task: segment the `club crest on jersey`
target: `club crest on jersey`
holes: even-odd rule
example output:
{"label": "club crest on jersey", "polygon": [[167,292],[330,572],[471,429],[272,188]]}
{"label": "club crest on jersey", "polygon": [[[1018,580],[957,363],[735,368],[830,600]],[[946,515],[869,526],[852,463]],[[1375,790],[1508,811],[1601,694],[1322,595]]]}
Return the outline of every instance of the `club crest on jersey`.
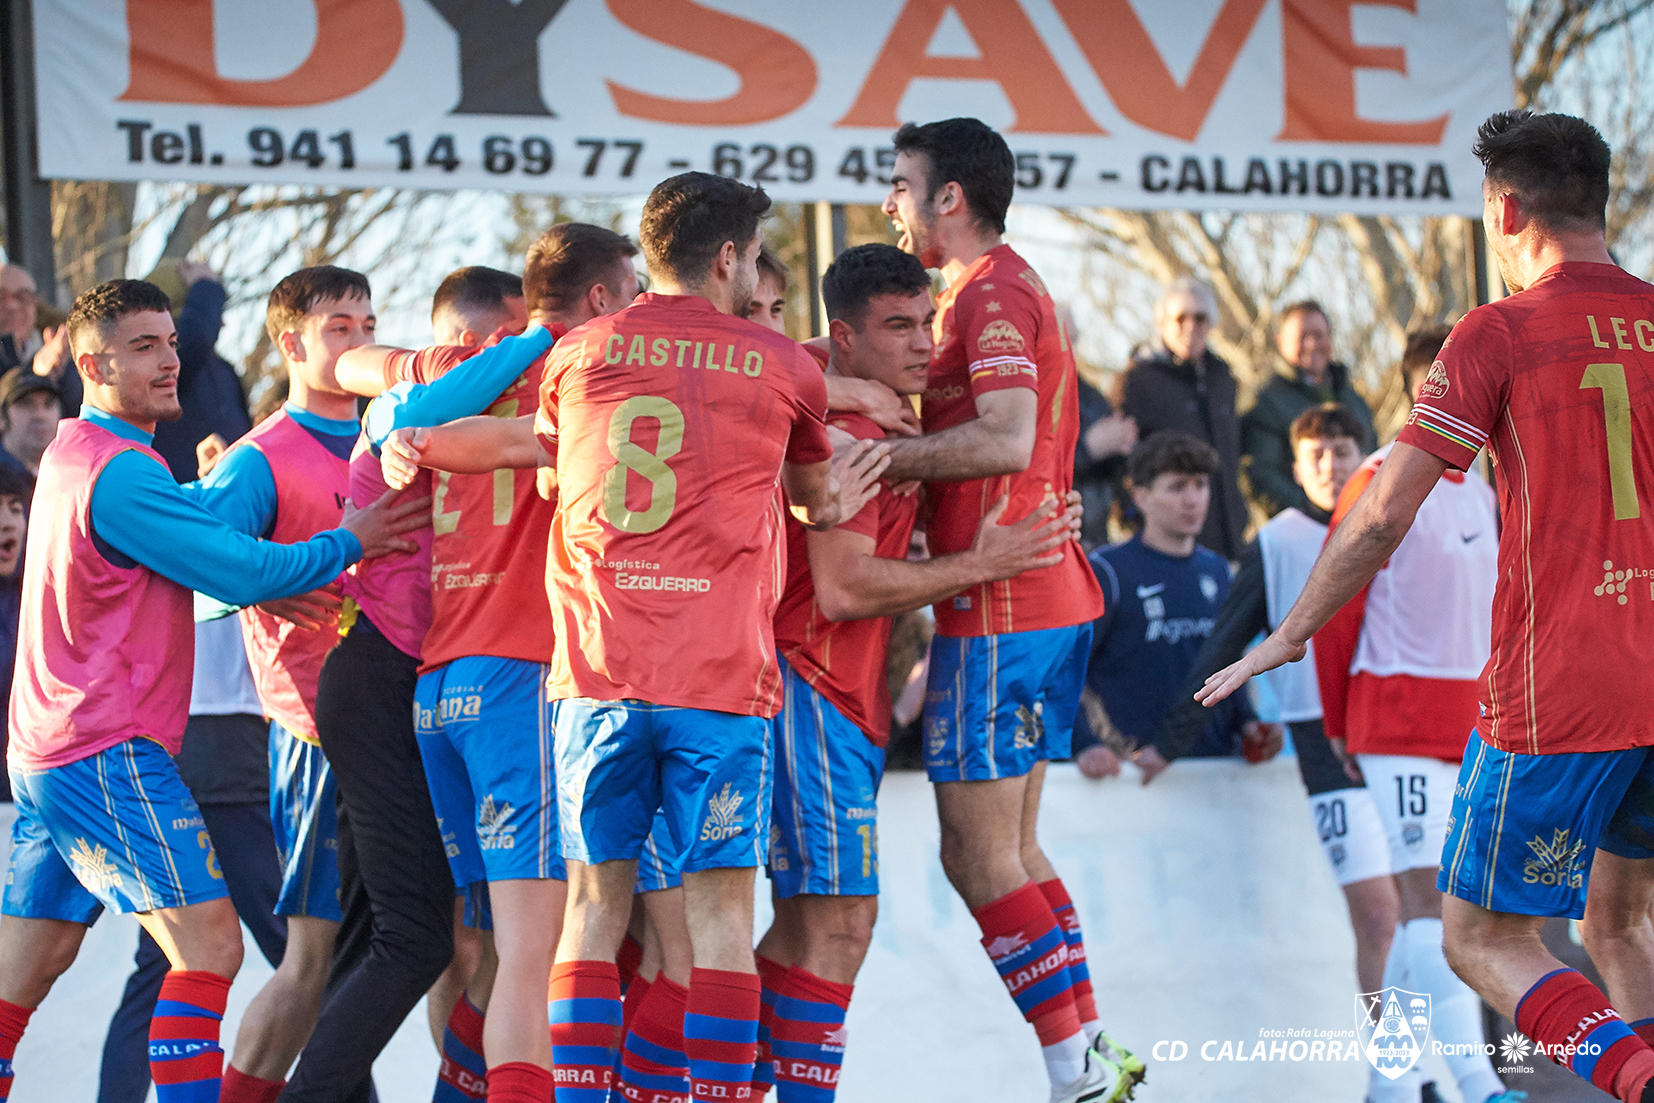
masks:
{"label": "club crest on jersey", "polygon": [[1442,361],[1438,359],[1434,361],[1423,384],[1420,386],[1419,395],[1420,399],[1440,399],[1448,393],[1450,385],[1449,379]]}
{"label": "club crest on jersey", "polygon": [[1570,847],[1570,832],[1566,829],[1554,829],[1551,841],[1547,843],[1540,835],[1526,844],[1535,856],[1524,861],[1523,877],[1524,883],[1575,888],[1583,888],[1583,872],[1579,864],[1585,848],[1584,840],[1575,840]]}
{"label": "club crest on jersey", "polygon": [[1217,580],[1207,575],[1201,575],[1199,584],[1202,594],[1209,603],[1217,602],[1219,587]]}
{"label": "club crest on jersey", "polygon": [[1380,1074],[1395,1081],[1412,1068],[1421,1054],[1430,1029],[1431,999],[1430,994],[1413,992],[1391,986],[1378,992],[1358,994],[1354,1003],[1357,1035],[1367,1059]]}
{"label": "club crest on jersey", "polygon": [[738,810],[744,802],[744,796],[738,791],[732,791],[732,782],[727,782],[722,790],[711,797],[708,803],[709,814],[703,825],[700,837],[702,841],[722,841],[738,837],[743,829],[743,822]]}

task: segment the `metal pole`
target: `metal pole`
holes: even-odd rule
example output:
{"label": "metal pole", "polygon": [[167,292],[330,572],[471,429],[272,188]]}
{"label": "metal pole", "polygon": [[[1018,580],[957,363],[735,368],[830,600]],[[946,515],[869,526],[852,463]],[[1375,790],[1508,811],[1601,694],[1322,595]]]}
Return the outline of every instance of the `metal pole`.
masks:
{"label": "metal pole", "polygon": [[27,268],[35,280],[40,298],[55,304],[58,298],[53,241],[50,184],[40,178],[38,168],[32,21],[29,0],[5,0],[0,7],[0,69],[0,128],[4,128],[0,149],[0,166],[4,173],[7,252],[12,262]]}
{"label": "metal pole", "polygon": [[806,216],[807,245],[811,286],[812,335],[819,336],[826,333],[828,328],[824,301],[820,294],[820,282],[832,262],[846,247],[846,218],[844,205],[816,202],[811,204]]}

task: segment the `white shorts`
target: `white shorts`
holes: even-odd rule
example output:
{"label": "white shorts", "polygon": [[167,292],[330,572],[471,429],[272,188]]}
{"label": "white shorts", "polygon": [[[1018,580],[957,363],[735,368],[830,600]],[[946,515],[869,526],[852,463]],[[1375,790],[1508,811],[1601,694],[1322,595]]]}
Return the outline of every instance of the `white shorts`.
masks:
{"label": "white shorts", "polygon": [[1460,764],[1427,757],[1375,755],[1356,756],[1383,823],[1395,872],[1440,866]]}
{"label": "white shorts", "polygon": [[1322,792],[1309,798],[1312,823],[1340,887],[1373,878],[1392,873],[1390,849],[1385,839],[1385,830],[1369,790],[1361,786]]}

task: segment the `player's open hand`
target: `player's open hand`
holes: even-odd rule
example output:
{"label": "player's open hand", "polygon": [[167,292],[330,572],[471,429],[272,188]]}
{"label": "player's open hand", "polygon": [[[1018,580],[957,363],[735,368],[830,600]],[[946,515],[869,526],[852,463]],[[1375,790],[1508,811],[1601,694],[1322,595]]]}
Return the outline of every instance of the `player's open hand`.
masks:
{"label": "player's open hand", "polygon": [[393,490],[400,490],[411,484],[419,473],[425,447],[430,437],[430,430],[426,428],[401,428],[392,432],[381,447],[381,462],[382,474],[387,486]]}
{"label": "player's open hand", "polygon": [[366,508],[359,509],[347,501],[341,526],[354,534],[363,546],[363,559],[371,559],[397,552],[413,553],[418,546],[403,535],[429,524],[430,496],[421,496],[402,503],[395,503],[399,490],[391,489]]}
{"label": "player's open hand", "polygon": [[257,608],[281,619],[288,621],[301,630],[310,631],[336,630],[342,603],[337,593],[337,585],[331,584],[306,593],[260,603]]}
{"label": "player's open hand", "polygon": [[889,446],[876,441],[860,441],[834,458],[830,471],[830,479],[837,489],[838,516],[836,524],[852,518],[879,493],[881,476],[889,464]]}
{"label": "player's open hand", "polygon": [[830,375],[827,379],[830,409],[860,412],[890,434],[901,436],[918,436],[921,432],[919,420],[908,400],[883,383],[874,380]]}
{"label": "player's open hand", "polygon": [[1207,707],[1213,707],[1244,686],[1251,677],[1303,658],[1308,650],[1304,644],[1293,644],[1277,631],[1266,638],[1262,644],[1230,666],[1212,675],[1195,695],[1195,699]]}
{"label": "player's open hand", "polygon": [[1053,499],[1046,499],[1026,517],[1012,525],[1000,525],[999,520],[1008,508],[1008,496],[1001,495],[982,518],[975,535],[970,553],[981,562],[983,582],[1008,579],[1026,571],[1056,565],[1063,557],[1059,547],[1070,539],[1068,513]]}

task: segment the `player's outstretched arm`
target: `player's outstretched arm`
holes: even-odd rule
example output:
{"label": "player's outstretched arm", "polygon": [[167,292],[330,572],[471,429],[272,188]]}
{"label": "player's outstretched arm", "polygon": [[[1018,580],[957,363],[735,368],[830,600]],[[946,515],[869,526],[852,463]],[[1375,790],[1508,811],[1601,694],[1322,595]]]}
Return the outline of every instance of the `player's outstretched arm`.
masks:
{"label": "player's outstretched arm", "polygon": [[[91,515],[96,534],[113,552],[219,602],[238,607],[315,590],[336,578],[346,567],[363,557],[364,544],[353,531],[332,529],[301,543],[286,545],[255,538],[218,519],[181,488],[163,466],[135,451],[116,456],[104,469],[92,491]],[[415,548],[399,535],[424,523],[430,504],[427,497],[394,509],[375,509],[364,530],[377,554]]]}
{"label": "player's outstretched arm", "polygon": [[396,500],[400,491],[393,489],[386,491],[378,500],[362,508],[347,500],[340,527],[354,535],[362,546],[362,559],[372,559],[396,552],[411,552],[417,549],[415,544],[404,538],[404,534],[414,531],[428,522],[428,512],[431,504],[429,496],[421,496],[399,504]]}
{"label": "player's outstretched arm", "polygon": [[900,614],[940,601],[974,585],[1009,578],[1028,570],[1051,566],[1061,561],[1061,545],[1070,539],[1068,510],[1052,499],[1010,526],[998,524],[1009,502],[1003,495],[984,516],[970,550],[918,562],[876,557],[874,538],[841,528],[809,534],[807,546],[817,602],[828,620],[839,621]]}
{"label": "player's outstretched arm", "polygon": [[1017,387],[991,391],[976,397],[977,417],[949,428],[919,437],[891,440],[891,464],[886,476],[892,480],[958,481],[1022,472],[1031,461],[1036,435],[1037,392],[1029,388]]}
{"label": "player's outstretched arm", "polygon": [[371,443],[380,447],[389,433],[399,428],[438,425],[481,414],[554,343],[551,333],[544,327],[531,324],[523,334],[507,337],[465,359],[430,382],[400,381],[370,404],[363,425]]}
{"label": "player's outstretched arm", "polygon": [[878,381],[849,376],[827,375],[824,379],[828,397],[828,410],[861,413],[887,432],[904,437],[918,436],[922,432],[919,420],[908,400]]}
{"label": "player's outstretched arm", "polygon": [[1301,594],[1280,627],[1250,654],[1209,678],[1195,698],[1211,707],[1241,688],[1250,677],[1304,657],[1307,641],[1371,580],[1404,538],[1419,508],[1449,465],[1421,449],[1398,442],[1374,479],[1324,547]]}
{"label": "player's outstretched arm", "polygon": [[376,397],[396,383],[396,373],[393,367],[393,357],[408,352],[395,346],[375,345],[360,346],[347,350],[338,357],[335,366],[335,379],[340,388],[350,393],[369,398]]}
{"label": "player's outstretched arm", "polygon": [[472,417],[431,428],[397,429],[386,438],[381,450],[382,469],[387,485],[396,490],[408,485],[421,467],[461,474],[481,474],[504,468],[529,468],[551,464],[554,460],[546,455],[534,432],[534,416],[516,418]]}

